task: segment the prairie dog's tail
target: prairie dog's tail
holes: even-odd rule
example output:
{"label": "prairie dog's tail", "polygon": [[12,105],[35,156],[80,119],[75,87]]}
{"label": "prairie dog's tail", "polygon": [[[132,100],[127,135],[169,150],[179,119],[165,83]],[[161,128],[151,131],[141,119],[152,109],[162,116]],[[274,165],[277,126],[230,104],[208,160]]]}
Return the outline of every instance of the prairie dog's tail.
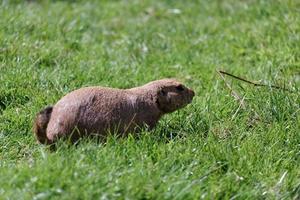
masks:
{"label": "prairie dog's tail", "polygon": [[53,108],[52,106],[49,106],[42,110],[38,113],[34,122],[34,132],[36,137],[39,142],[39,143],[44,144],[50,144],[52,143],[47,137],[46,131],[49,120],[50,120]]}

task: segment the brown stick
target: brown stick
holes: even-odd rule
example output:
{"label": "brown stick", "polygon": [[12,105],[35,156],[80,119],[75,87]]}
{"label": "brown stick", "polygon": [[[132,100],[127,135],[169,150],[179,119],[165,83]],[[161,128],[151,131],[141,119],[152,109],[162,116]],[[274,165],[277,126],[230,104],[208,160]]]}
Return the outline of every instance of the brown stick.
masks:
{"label": "brown stick", "polygon": [[225,78],[221,72],[219,71],[217,71],[223,80],[227,88],[230,90],[231,94],[235,99],[235,100],[239,101],[240,104],[243,109],[247,108],[246,107],[244,100],[244,98],[240,97],[238,93],[234,91],[230,85],[229,85],[225,79]]}
{"label": "brown stick", "polygon": [[[244,100],[244,96],[242,99],[238,93],[234,91],[230,85],[228,83],[223,75],[224,74],[228,74],[226,75],[232,76],[240,80],[242,80],[248,82],[252,84],[255,84],[251,82],[235,76],[223,71],[219,70],[217,70],[217,73],[220,75],[224,82],[227,88],[230,90],[231,94],[235,99],[235,100],[239,102],[240,106],[235,113],[232,118],[233,119],[237,113],[240,107],[245,110],[246,110],[246,104]],[[261,120],[260,119],[260,117],[257,112],[252,109],[253,113],[254,111],[254,116],[251,117],[251,121]]]}
{"label": "brown stick", "polygon": [[277,89],[286,90],[284,91],[294,92],[288,89],[273,85],[269,85],[258,83],[254,83],[256,82],[250,81],[245,79],[234,75],[227,72],[221,70],[217,70],[218,72],[218,73],[227,75],[234,78],[247,83],[251,84],[255,86],[264,87],[269,87]]}

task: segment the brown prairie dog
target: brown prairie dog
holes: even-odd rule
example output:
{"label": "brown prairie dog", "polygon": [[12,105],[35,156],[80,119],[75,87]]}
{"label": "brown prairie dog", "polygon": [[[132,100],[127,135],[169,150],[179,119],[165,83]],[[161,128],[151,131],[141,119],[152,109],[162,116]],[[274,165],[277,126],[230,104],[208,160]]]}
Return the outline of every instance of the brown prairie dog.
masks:
{"label": "brown prairie dog", "polygon": [[131,132],[138,132],[139,127],[147,126],[150,129],[154,128],[159,120],[164,114],[172,112],[184,107],[191,102],[194,96],[194,91],[188,88],[181,83],[173,79],[164,79],[153,81],[145,85],[129,89],[118,89],[103,87],[87,87],[79,89],[69,93],[63,97],[53,106],[48,107],[38,113],[34,123],[34,131],[37,139],[40,143],[47,144],[51,144],[61,137],[70,137],[73,143],[83,136],[92,136],[90,135],[106,136],[109,131],[116,132],[121,135],[126,135]]}

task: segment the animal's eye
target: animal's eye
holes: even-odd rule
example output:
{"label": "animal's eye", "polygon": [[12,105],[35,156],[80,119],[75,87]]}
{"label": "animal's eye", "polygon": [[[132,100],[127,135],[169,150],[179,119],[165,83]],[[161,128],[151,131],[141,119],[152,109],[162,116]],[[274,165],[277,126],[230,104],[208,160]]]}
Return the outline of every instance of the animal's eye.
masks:
{"label": "animal's eye", "polygon": [[165,96],[167,94],[166,91],[162,90],[160,91],[161,95]]}
{"label": "animal's eye", "polygon": [[177,86],[176,85],[176,89],[179,91],[183,91],[184,89],[185,88],[181,85]]}

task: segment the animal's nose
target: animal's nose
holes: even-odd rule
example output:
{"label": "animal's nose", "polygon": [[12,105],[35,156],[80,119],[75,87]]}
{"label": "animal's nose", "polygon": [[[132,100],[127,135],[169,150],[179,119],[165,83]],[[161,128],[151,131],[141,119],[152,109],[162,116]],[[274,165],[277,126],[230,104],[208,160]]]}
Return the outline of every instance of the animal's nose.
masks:
{"label": "animal's nose", "polygon": [[195,92],[193,90],[189,89],[189,93],[193,96],[195,96]]}

